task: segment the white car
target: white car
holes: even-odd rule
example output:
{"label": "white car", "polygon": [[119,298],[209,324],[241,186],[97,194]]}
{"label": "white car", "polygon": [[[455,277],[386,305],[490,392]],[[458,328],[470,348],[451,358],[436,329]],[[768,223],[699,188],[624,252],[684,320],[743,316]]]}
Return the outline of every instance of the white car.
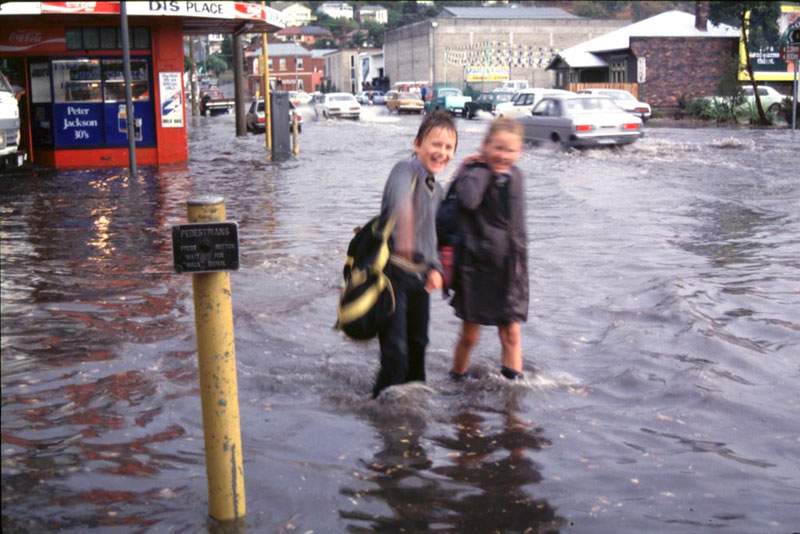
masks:
{"label": "white car", "polygon": [[312,99],[312,95],[304,91],[290,91],[289,96],[290,100],[296,105],[301,105],[310,103]]}
{"label": "white car", "polygon": [[571,92],[559,89],[530,88],[520,91],[512,97],[512,101],[501,103],[496,106],[495,115],[498,117],[517,118],[529,115],[536,104],[545,96],[566,95],[575,94]]}
{"label": "white car", "polygon": [[351,93],[329,93],[324,95],[320,107],[321,114],[326,118],[339,117],[356,119],[360,119],[361,105]]}
{"label": "white car", "polygon": [[598,89],[587,89],[579,91],[579,94],[583,94],[608,97],[614,100],[616,104],[626,111],[635,115],[641,118],[643,122],[647,121],[651,116],[652,111],[650,105],[644,102],[638,100],[629,92],[624,90],[596,88]]}
{"label": "white car", "polygon": [[[251,102],[245,117],[247,130],[256,133],[264,133],[266,126],[265,127],[264,99],[259,99],[256,101]],[[291,111],[297,109],[294,103],[290,99],[289,104],[289,117],[290,131],[291,129]],[[297,112],[298,133],[302,132],[302,124],[303,120],[301,114]]]}

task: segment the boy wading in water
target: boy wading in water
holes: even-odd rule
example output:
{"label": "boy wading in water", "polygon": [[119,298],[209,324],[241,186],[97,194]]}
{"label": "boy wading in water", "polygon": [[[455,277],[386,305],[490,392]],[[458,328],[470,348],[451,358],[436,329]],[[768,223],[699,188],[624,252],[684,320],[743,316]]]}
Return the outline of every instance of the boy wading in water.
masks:
{"label": "boy wading in water", "polygon": [[429,293],[442,286],[442,266],[438,255],[435,223],[437,210],[443,196],[442,188],[435,178],[450,162],[457,146],[457,133],[452,118],[446,112],[435,112],[425,116],[414,140],[414,156],[395,165],[387,179],[382,198],[381,217],[387,218],[395,212],[396,222],[392,237],[389,277],[392,283],[395,299],[395,311],[379,333],[381,365],[373,391],[374,399],[388,386],[425,379],[425,351],[428,341],[428,328],[430,301]]}

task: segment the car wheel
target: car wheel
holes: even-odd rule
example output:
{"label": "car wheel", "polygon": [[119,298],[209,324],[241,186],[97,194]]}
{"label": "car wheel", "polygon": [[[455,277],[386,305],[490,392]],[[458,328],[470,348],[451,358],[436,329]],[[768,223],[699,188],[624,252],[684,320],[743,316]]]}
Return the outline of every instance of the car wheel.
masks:
{"label": "car wheel", "polygon": [[326,119],[330,118],[329,117],[327,111],[323,111],[323,117]]}
{"label": "car wheel", "polygon": [[773,116],[777,114],[780,108],[780,104],[774,103],[768,109],[768,115]]}
{"label": "car wheel", "polygon": [[556,132],[552,132],[550,137],[551,139],[554,143],[558,143],[561,141],[560,137]]}

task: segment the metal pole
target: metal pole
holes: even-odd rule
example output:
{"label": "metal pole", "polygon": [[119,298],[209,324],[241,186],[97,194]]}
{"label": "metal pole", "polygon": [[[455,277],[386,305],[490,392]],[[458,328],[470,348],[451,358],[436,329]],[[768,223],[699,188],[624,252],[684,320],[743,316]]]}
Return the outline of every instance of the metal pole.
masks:
{"label": "metal pole", "polygon": [[234,82],[236,121],[236,136],[247,136],[246,119],[244,109],[245,102],[244,87],[243,83],[244,79],[243,64],[242,37],[241,33],[234,33],[233,40]]}
{"label": "metal pole", "polygon": [[191,67],[190,72],[191,103],[192,112],[192,116],[198,116],[197,95],[197,78],[196,63],[194,59],[194,40],[193,36],[189,36],[190,62]]}
{"label": "metal pole", "polygon": [[428,57],[431,57],[432,61],[432,88],[436,88],[436,31],[438,26],[438,22],[434,21],[431,22],[432,32],[432,54]]}
{"label": "metal pole", "polygon": [[292,132],[293,149],[293,153],[296,157],[299,153],[299,128],[297,118],[297,110],[291,110]]}
{"label": "metal pole", "polygon": [[798,80],[798,70],[800,67],[800,60],[796,59],[794,68],[793,99],[792,122],[792,130],[795,131],[796,129],[797,105],[798,95],[798,87],[800,84]]}
{"label": "metal pole", "polygon": [[[271,89],[269,83],[269,65],[268,40],[266,32],[262,32],[261,36],[262,46],[262,54],[264,65],[262,85],[263,89],[262,92],[264,96],[265,112],[265,138],[267,154],[267,158],[271,161],[272,157],[272,128],[271,119],[272,115],[271,106]],[[266,1],[262,0],[262,5],[266,6]]]}
{"label": "metal pole", "polygon": [[123,69],[125,86],[126,104],[126,116],[128,143],[130,178],[132,182],[135,179],[137,172],[135,146],[135,118],[132,97],[129,39],[126,2],[120,2],[121,27],[121,31],[123,55]]}
{"label": "metal pole", "polygon": [[[219,521],[237,520],[244,517],[246,512],[237,379],[229,271],[192,274],[199,371],[210,516]],[[225,221],[225,200],[217,195],[187,201],[187,214],[189,223]]]}

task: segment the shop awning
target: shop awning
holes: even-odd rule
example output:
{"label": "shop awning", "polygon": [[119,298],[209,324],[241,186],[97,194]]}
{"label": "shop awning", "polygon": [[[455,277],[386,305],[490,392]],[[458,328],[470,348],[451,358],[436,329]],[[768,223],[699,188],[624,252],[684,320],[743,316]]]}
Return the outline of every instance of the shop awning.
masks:
{"label": "shop awning", "polygon": [[[257,4],[221,1],[130,1],[126,3],[128,15],[134,17],[142,16],[171,17],[178,17],[182,19],[183,33],[188,34],[199,34],[244,32],[248,33],[275,32],[286,26],[281,12],[272,8]],[[5,2],[0,5],[0,15],[51,15],[55,16],[74,15],[120,15],[120,2]]]}

